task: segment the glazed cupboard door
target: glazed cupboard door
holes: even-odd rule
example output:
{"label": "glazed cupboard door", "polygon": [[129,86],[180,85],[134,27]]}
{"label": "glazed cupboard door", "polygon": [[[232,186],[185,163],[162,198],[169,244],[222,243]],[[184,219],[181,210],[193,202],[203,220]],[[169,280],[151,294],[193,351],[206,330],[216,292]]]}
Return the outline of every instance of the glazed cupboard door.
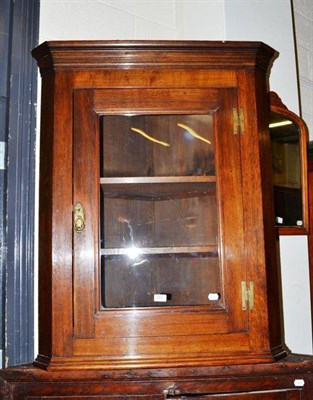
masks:
{"label": "glazed cupboard door", "polygon": [[242,302],[241,287],[246,278],[246,267],[244,261],[244,240],[239,129],[234,122],[237,105],[237,89],[155,89],[112,89],[78,89],[74,91],[74,175],[73,184],[74,212],[73,216],[74,328],[73,353],[87,364],[96,362],[104,366],[137,366],[192,365],[239,357],[249,351],[249,311]]}

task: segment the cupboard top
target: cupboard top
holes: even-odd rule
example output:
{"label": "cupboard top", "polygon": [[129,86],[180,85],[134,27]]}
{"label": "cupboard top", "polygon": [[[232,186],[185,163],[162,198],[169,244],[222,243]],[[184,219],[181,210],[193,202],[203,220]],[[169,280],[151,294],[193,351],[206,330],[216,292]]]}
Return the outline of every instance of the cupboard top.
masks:
{"label": "cupboard top", "polygon": [[37,61],[42,73],[52,69],[93,68],[141,68],[158,69],[162,68],[171,69],[176,68],[193,69],[197,68],[214,69],[259,69],[266,72],[272,58],[277,56],[277,52],[267,45],[261,42],[217,41],[51,41],[42,43],[31,52]]}

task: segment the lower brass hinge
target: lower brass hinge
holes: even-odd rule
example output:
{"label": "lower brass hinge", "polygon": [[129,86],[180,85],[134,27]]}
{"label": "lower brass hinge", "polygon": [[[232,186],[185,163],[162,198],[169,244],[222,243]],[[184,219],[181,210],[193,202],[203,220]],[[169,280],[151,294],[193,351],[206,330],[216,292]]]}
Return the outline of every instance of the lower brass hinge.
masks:
{"label": "lower brass hinge", "polygon": [[233,134],[235,135],[239,133],[244,134],[245,132],[245,117],[243,108],[238,108],[240,109],[234,108],[232,109],[233,115]]}
{"label": "lower brass hinge", "polygon": [[252,282],[249,283],[249,288],[246,282],[242,281],[241,283],[242,299],[242,310],[245,311],[249,308],[251,310],[253,310],[254,306],[254,283]]}

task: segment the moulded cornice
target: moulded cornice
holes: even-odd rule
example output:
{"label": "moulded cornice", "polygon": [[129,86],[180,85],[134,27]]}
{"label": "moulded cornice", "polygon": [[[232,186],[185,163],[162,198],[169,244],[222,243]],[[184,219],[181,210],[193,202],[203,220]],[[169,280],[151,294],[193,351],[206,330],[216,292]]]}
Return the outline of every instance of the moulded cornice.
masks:
{"label": "moulded cornice", "polygon": [[32,54],[36,59],[42,73],[51,70],[81,68],[120,69],[135,68],[165,69],[196,68],[213,69],[217,68],[234,69],[259,69],[266,72],[271,61],[277,54],[275,50],[261,42],[205,41],[52,41],[45,42],[33,50]]}

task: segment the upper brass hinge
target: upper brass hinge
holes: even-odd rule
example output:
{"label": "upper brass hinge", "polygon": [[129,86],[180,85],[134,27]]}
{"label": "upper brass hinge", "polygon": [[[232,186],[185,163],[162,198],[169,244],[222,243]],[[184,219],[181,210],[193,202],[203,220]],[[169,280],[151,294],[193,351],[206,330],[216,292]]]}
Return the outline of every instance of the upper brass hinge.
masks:
{"label": "upper brass hinge", "polygon": [[238,108],[240,109],[234,108],[232,109],[233,119],[233,134],[235,135],[239,133],[244,134],[245,132],[245,117],[243,108]]}
{"label": "upper brass hinge", "polygon": [[242,310],[245,311],[249,308],[251,310],[253,310],[254,306],[254,282],[249,282],[249,287],[248,284],[246,282],[242,281],[241,283],[242,301]]}

